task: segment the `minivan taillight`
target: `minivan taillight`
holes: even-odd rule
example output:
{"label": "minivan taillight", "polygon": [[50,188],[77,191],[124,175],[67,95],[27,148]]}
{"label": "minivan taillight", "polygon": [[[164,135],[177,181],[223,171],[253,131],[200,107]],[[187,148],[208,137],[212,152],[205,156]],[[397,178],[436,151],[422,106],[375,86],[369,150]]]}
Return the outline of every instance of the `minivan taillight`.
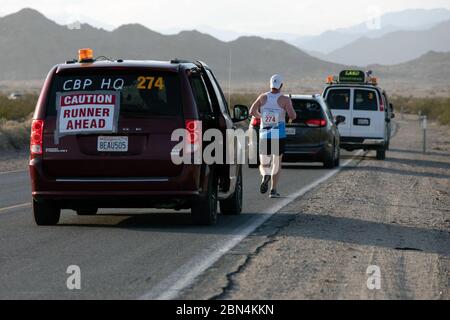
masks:
{"label": "minivan taillight", "polygon": [[256,127],[260,126],[261,120],[262,119],[256,118],[252,118],[251,123],[252,126],[255,127]]}
{"label": "minivan taillight", "polygon": [[42,120],[33,120],[32,123],[31,127],[30,146],[30,151],[32,155],[41,155],[43,152],[43,137],[44,121]]}
{"label": "minivan taillight", "polygon": [[[202,122],[198,120],[185,120],[185,129],[187,132],[187,136],[185,142],[185,147],[184,152],[194,154],[201,158],[201,154],[198,153],[201,151],[202,145]],[[197,163],[202,159],[197,159],[195,163]]]}
{"label": "minivan taillight", "polygon": [[310,127],[325,127],[327,125],[327,121],[324,119],[310,119],[305,121],[306,125]]}
{"label": "minivan taillight", "polygon": [[186,120],[185,123],[185,128],[188,132],[187,142],[190,144],[194,144],[198,142],[199,140],[199,121],[197,120]]}

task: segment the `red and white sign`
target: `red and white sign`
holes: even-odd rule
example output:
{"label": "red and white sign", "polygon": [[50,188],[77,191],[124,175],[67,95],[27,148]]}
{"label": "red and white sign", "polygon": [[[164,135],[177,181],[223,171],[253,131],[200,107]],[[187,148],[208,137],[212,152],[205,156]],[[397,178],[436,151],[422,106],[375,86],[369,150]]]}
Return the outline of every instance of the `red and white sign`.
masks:
{"label": "red and white sign", "polygon": [[118,94],[115,92],[75,92],[59,95],[58,129],[60,134],[75,134],[101,132],[114,132],[116,127],[115,119],[117,120],[115,112],[119,112],[116,107],[118,104]]}

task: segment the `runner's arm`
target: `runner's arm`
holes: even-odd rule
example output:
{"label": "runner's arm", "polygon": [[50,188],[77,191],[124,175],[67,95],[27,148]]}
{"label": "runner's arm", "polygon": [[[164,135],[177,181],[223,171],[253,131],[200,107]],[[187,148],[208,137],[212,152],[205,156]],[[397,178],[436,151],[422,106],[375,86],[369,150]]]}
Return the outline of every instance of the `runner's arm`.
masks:
{"label": "runner's arm", "polygon": [[292,104],[292,100],[289,98],[287,98],[284,106],[290,120],[294,121],[297,117],[297,115],[294,109]]}
{"label": "runner's arm", "polygon": [[252,105],[250,109],[250,115],[254,116],[256,118],[261,118],[260,108],[262,104],[261,103],[261,97],[260,95]]}

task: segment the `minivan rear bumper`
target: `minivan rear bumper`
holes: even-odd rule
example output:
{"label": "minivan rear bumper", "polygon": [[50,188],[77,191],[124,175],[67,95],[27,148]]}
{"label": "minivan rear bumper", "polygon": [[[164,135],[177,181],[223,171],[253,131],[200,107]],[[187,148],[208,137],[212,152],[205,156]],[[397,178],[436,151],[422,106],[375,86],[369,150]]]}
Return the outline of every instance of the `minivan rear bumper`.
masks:
{"label": "minivan rear bumper", "polygon": [[283,162],[322,162],[324,159],[327,150],[325,145],[322,145],[313,147],[293,146],[286,144],[286,148],[283,157]]}
{"label": "minivan rear bumper", "polygon": [[384,146],[386,141],[382,138],[362,137],[341,137],[341,147],[345,149],[347,148],[350,149],[377,149]]}
{"label": "minivan rear bumper", "polygon": [[50,200],[64,204],[69,208],[75,206],[87,206],[87,204],[96,203],[98,207],[153,207],[159,203],[163,206],[167,203],[183,202],[204,196],[207,187],[199,184],[204,180],[200,178],[203,173],[201,165],[184,165],[181,174],[175,177],[131,177],[127,178],[107,177],[50,177],[44,174],[42,158],[30,159],[29,168],[32,185],[32,195],[35,200]]}

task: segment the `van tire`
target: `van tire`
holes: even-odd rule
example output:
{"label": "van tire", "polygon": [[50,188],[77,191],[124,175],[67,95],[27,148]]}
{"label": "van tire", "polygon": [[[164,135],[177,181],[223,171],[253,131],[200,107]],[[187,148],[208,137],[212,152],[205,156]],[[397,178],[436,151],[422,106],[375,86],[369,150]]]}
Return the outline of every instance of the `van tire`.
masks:
{"label": "van tire", "polygon": [[241,214],[242,210],[243,198],[243,192],[242,173],[242,169],[240,168],[237,178],[235,190],[233,194],[230,198],[220,201],[220,212],[224,215],[237,215]]}
{"label": "van tire", "polygon": [[325,159],[323,163],[323,167],[327,169],[331,169],[334,168],[335,164],[335,146],[333,146],[333,149],[330,155],[328,152],[325,156]]}
{"label": "van tire", "polygon": [[340,148],[337,148],[337,156],[335,160],[334,165],[335,167],[339,167],[340,165]]}
{"label": "van tire", "polygon": [[61,209],[55,205],[48,201],[38,201],[33,199],[33,214],[35,222],[38,226],[50,226],[55,225],[59,222]]}
{"label": "van tire", "polygon": [[379,160],[385,160],[386,156],[386,150],[385,148],[381,148],[381,149],[376,150],[376,159]]}
{"label": "van tire", "polygon": [[192,204],[191,211],[193,222],[198,225],[214,225],[217,221],[217,179],[213,170],[209,173],[208,184],[208,189],[205,198],[196,201]]}
{"label": "van tire", "polygon": [[77,209],[76,212],[78,215],[83,216],[89,216],[96,215],[98,211],[98,209],[96,208],[85,208],[81,209]]}

